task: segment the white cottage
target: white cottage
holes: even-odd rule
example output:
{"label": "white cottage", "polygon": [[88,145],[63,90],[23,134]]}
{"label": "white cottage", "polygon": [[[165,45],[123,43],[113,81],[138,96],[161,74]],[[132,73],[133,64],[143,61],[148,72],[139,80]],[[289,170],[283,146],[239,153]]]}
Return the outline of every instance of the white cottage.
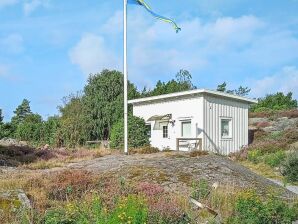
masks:
{"label": "white cottage", "polygon": [[148,126],[148,134],[150,138],[151,145],[162,150],[166,149],[186,151],[200,149],[206,150],[226,155],[232,152],[236,152],[243,146],[248,145],[248,113],[249,105],[258,102],[251,99],[221,92],[201,89],[194,90],[145,98],[130,100],[129,103],[133,105],[133,115],[145,119]]}

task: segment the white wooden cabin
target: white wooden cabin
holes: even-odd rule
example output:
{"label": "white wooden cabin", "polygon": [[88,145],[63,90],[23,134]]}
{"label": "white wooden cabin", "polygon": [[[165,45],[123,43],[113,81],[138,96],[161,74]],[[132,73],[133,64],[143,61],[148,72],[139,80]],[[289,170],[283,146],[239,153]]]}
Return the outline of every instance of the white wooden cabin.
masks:
{"label": "white wooden cabin", "polygon": [[221,92],[202,89],[194,90],[132,100],[128,103],[133,105],[133,114],[144,119],[148,126],[148,134],[150,138],[151,145],[162,150],[166,149],[186,151],[202,149],[225,155],[239,150],[244,146],[248,144],[248,113],[249,105],[257,102],[257,101],[247,98]]}

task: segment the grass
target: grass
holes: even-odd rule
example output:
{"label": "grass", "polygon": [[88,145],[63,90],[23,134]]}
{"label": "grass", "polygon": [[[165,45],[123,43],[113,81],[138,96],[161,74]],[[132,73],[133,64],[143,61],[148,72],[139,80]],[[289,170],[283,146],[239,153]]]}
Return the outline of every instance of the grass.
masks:
{"label": "grass", "polygon": [[243,161],[241,161],[240,164],[248,168],[254,172],[260,175],[264,176],[268,178],[276,179],[283,182],[284,181],[284,177],[278,172],[276,171],[270,166],[264,163],[254,163],[247,160]]}

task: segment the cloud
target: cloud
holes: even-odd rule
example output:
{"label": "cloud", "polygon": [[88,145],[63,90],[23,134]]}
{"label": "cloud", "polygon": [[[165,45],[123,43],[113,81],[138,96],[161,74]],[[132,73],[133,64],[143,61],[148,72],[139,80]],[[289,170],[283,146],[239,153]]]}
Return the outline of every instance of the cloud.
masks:
{"label": "cloud", "polygon": [[42,7],[46,8],[49,7],[49,0],[33,0],[25,2],[23,6],[24,13],[27,17],[29,15],[39,8]]}
{"label": "cloud", "polygon": [[276,73],[272,75],[264,76],[263,78],[259,79],[253,79],[248,81],[248,85],[251,86],[251,95],[254,97],[261,97],[267,94],[270,94],[278,92],[285,92],[283,93],[293,92],[295,98],[298,99],[298,68],[294,66],[286,66]]}
{"label": "cloud", "polygon": [[9,34],[9,35],[1,39],[0,40],[0,47],[2,51],[9,53],[16,54],[20,53],[24,51],[23,41],[23,37],[19,34]]}
{"label": "cloud", "polygon": [[105,42],[105,39],[101,36],[89,33],[83,35],[80,41],[70,50],[69,55],[72,63],[77,64],[85,75],[101,71],[103,69],[115,69],[119,68],[120,62],[108,47]]}
{"label": "cloud", "polygon": [[[180,33],[176,34],[170,25],[159,21],[146,28],[145,23],[136,24],[137,28],[131,28],[130,40],[131,52],[130,57],[132,73],[139,75],[142,71],[146,71],[146,73],[156,77],[166,73],[172,77],[174,73],[183,68],[193,71],[198,71],[207,67],[217,62],[219,57],[224,61],[227,53],[232,52],[236,52],[240,49],[248,45],[253,41],[255,33],[259,31],[264,25],[262,21],[253,16],[244,16],[237,18],[224,17],[208,23],[204,23],[198,18],[178,22],[182,29]],[[145,20],[140,16],[129,21],[138,21]]]}
{"label": "cloud", "polygon": [[257,73],[256,75],[264,74],[270,69],[276,69],[282,67],[286,64],[291,64],[298,60],[298,40],[293,33],[287,30],[283,27],[274,26],[266,21],[253,15],[246,15],[238,17],[222,17],[206,22],[197,17],[176,22],[183,28],[181,32],[177,34],[173,31],[172,27],[168,24],[157,21],[152,24],[146,23],[145,15],[138,14],[129,18],[129,64],[130,76],[135,81],[139,75],[147,77],[151,80],[161,79],[166,80],[172,77],[179,69],[184,68],[189,70],[193,75],[195,82],[200,81],[201,85],[209,85],[213,82],[221,82],[225,81],[240,86],[244,82],[246,77],[252,74]]}
{"label": "cloud", "polygon": [[5,7],[8,6],[14,5],[18,3],[18,0],[0,0],[0,9]]}
{"label": "cloud", "polygon": [[107,21],[102,27],[103,31],[106,33],[113,34],[117,34],[123,31],[123,11],[116,11]]}

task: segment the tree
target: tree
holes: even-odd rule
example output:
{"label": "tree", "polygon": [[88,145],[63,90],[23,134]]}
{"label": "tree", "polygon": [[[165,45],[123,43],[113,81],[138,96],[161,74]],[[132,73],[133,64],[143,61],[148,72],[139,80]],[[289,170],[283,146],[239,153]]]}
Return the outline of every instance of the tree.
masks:
{"label": "tree", "polygon": [[216,90],[218,91],[227,93],[236,95],[240,96],[244,96],[248,95],[248,94],[251,90],[251,89],[247,87],[242,87],[241,85],[238,89],[232,90],[228,90],[227,88],[227,84],[228,83],[224,82],[223,83],[218,85]]}
{"label": "tree", "polygon": [[3,123],[3,120],[4,118],[2,114],[2,109],[0,109],[0,125],[4,124]]}
{"label": "tree", "polygon": [[[103,70],[100,74],[90,75],[87,84],[84,89],[84,95],[82,98],[83,105],[86,110],[86,114],[87,122],[89,133],[89,140],[105,139],[109,139],[110,135],[111,128],[113,124],[123,117],[124,108],[123,105],[124,104],[123,99],[123,73],[116,71]],[[139,97],[139,94],[135,86],[128,81],[128,98],[131,99]]]}
{"label": "tree", "polygon": [[27,114],[24,118],[22,122],[18,124],[18,125],[15,132],[15,137],[20,140],[25,141],[27,141],[33,143],[40,143],[40,141],[42,138],[42,127],[43,123],[42,118],[39,114]]}
{"label": "tree", "polygon": [[[128,121],[128,143],[129,147],[135,148],[140,147],[147,145],[149,145],[149,137],[147,132],[148,130],[145,121],[141,118],[130,115],[129,114]],[[123,118],[116,122],[113,126],[111,132],[111,147],[114,148],[122,148],[124,144],[124,132],[123,134],[124,127],[124,123]]]}
{"label": "tree", "polygon": [[15,116],[12,119],[12,124],[16,126],[23,121],[26,117],[27,116],[32,114],[30,106],[30,102],[26,99],[25,98],[19,106],[18,106],[14,112]]}
{"label": "tree", "polygon": [[218,85],[217,87],[217,91],[224,92],[226,92],[226,88],[227,84],[228,83],[224,82],[223,83]]}
{"label": "tree", "polygon": [[47,119],[47,121],[43,122],[42,135],[41,143],[48,144],[52,146],[58,147],[62,146],[62,141],[63,141],[60,135],[59,131],[61,128],[61,121],[60,117],[56,116],[52,116]]}
{"label": "tree", "polygon": [[258,103],[254,105],[252,105],[251,110],[253,112],[259,112],[271,110],[273,111],[284,110],[292,109],[296,109],[298,104],[297,105],[297,100],[293,99],[293,95],[292,92],[290,92],[285,95],[284,93],[280,92],[279,92],[275,94],[270,94],[265,96],[264,98],[260,98],[258,99]]}
{"label": "tree", "polygon": [[[85,144],[89,137],[89,131],[87,123],[88,123],[85,109],[82,101],[82,97],[79,93],[75,95],[71,95],[64,98],[64,105],[59,107],[59,109],[61,116],[56,132],[58,132],[55,135],[60,137],[55,140],[58,145],[64,145],[68,147],[73,147]],[[92,120],[88,122],[92,123]],[[57,124],[52,124],[55,125]]]}
{"label": "tree", "polygon": [[251,90],[251,89],[247,87],[242,87],[241,85],[238,89],[234,90],[235,94],[239,96],[247,96]]}
{"label": "tree", "polygon": [[146,97],[151,96],[155,96],[159,95],[172,93],[196,89],[196,87],[192,82],[192,77],[190,73],[186,70],[181,69],[176,75],[175,79],[173,79],[167,82],[166,83],[159,80],[156,84],[153,90],[147,90],[145,87],[142,92],[142,96]]}

